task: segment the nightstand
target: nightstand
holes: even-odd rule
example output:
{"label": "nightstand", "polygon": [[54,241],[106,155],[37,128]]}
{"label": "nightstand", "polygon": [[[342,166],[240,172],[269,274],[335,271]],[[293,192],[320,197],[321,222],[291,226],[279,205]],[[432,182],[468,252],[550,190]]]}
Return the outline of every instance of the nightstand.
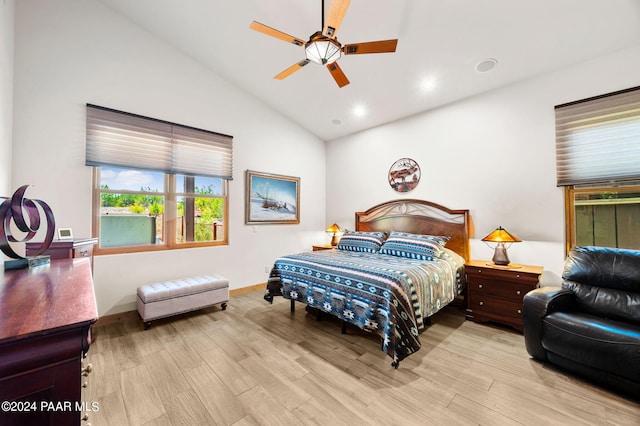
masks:
{"label": "nightstand", "polygon": [[313,245],[312,248],[313,251],[330,250],[336,248],[336,246],[332,246],[331,244],[316,244],[318,245]]}
{"label": "nightstand", "polygon": [[539,280],[544,268],[540,266],[510,264],[506,266],[496,265],[489,261],[473,260],[466,263],[465,270],[467,281],[467,303],[466,318],[478,322],[492,321],[510,326],[521,332],[523,328],[522,309],[522,302],[525,294],[539,286]]}

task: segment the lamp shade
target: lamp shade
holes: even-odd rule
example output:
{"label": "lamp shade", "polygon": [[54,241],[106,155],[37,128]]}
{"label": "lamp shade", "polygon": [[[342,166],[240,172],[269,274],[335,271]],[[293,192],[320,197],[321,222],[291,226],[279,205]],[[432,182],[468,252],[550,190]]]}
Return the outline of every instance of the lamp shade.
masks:
{"label": "lamp shade", "polygon": [[330,233],[337,233],[342,232],[342,229],[335,223],[327,227],[325,232]]}
{"label": "lamp shade", "polygon": [[511,234],[504,229],[500,225],[498,228],[482,239],[482,241],[489,242],[499,242],[506,243],[523,242],[519,238]]}

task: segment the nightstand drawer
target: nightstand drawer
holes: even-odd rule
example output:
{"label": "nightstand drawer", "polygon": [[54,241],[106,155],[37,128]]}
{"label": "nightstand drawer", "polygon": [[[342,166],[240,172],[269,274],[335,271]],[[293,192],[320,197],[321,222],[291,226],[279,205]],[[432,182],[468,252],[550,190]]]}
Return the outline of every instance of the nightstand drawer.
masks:
{"label": "nightstand drawer", "polygon": [[540,273],[530,273],[519,268],[515,269],[511,269],[492,267],[494,268],[473,266],[474,267],[467,267],[466,271],[467,275],[477,278],[484,277],[487,279],[492,279],[503,280],[511,282],[525,282],[538,283]]}
{"label": "nightstand drawer", "polygon": [[510,282],[508,281],[494,280],[472,277],[468,282],[469,293],[480,296],[481,295],[493,296],[515,301],[521,301],[525,294],[537,287],[537,283]]}
{"label": "nightstand drawer", "polygon": [[475,294],[472,298],[470,295],[468,302],[468,309],[475,314],[483,314],[487,316],[493,315],[495,320],[507,317],[522,319],[522,300],[518,302],[494,298],[486,298]]}

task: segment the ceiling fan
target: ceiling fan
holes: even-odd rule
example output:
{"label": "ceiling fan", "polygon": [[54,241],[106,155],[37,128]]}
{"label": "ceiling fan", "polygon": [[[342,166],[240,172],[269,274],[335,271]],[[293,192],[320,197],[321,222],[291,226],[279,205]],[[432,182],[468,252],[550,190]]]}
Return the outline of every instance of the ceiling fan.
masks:
{"label": "ceiling fan", "polygon": [[351,0],[333,0],[330,6],[326,26],[324,18],[324,0],[322,0],[322,31],[318,31],[311,35],[307,42],[255,21],[251,23],[250,28],[262,33],[305,48],[306,59],[298,62],[278,74],[273,78],[282,80],[311,62],[326,66],[340,88],[350,83],[343,71],[336,62],[342,55],[378,53],[386,53],[395,52],[398,40],[396,39],[341,45],[335,37],[349,6]]}

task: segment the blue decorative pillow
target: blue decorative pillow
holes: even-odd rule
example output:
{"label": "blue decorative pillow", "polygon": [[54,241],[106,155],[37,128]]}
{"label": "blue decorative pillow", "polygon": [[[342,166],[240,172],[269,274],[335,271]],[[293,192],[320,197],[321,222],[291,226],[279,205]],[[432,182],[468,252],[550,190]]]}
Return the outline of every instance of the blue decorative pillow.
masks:
{"label": "blue decorative pillow", "polygon": [[350,232],[346,232],[341,238],[336,248],[340,250],[362,252],[377,253],[385,240],[386,234],[383,232],[362,232],[352,231]]}
{"label": "blue decorative pillow", "polygon": [[423,235],[397,232],[392,232],[380,249],[380,254],[385,254],[414,259],[425,260],[432,260],[435,258],[439,258],[442,252],[442,249],[450,237],[442,236]]}

